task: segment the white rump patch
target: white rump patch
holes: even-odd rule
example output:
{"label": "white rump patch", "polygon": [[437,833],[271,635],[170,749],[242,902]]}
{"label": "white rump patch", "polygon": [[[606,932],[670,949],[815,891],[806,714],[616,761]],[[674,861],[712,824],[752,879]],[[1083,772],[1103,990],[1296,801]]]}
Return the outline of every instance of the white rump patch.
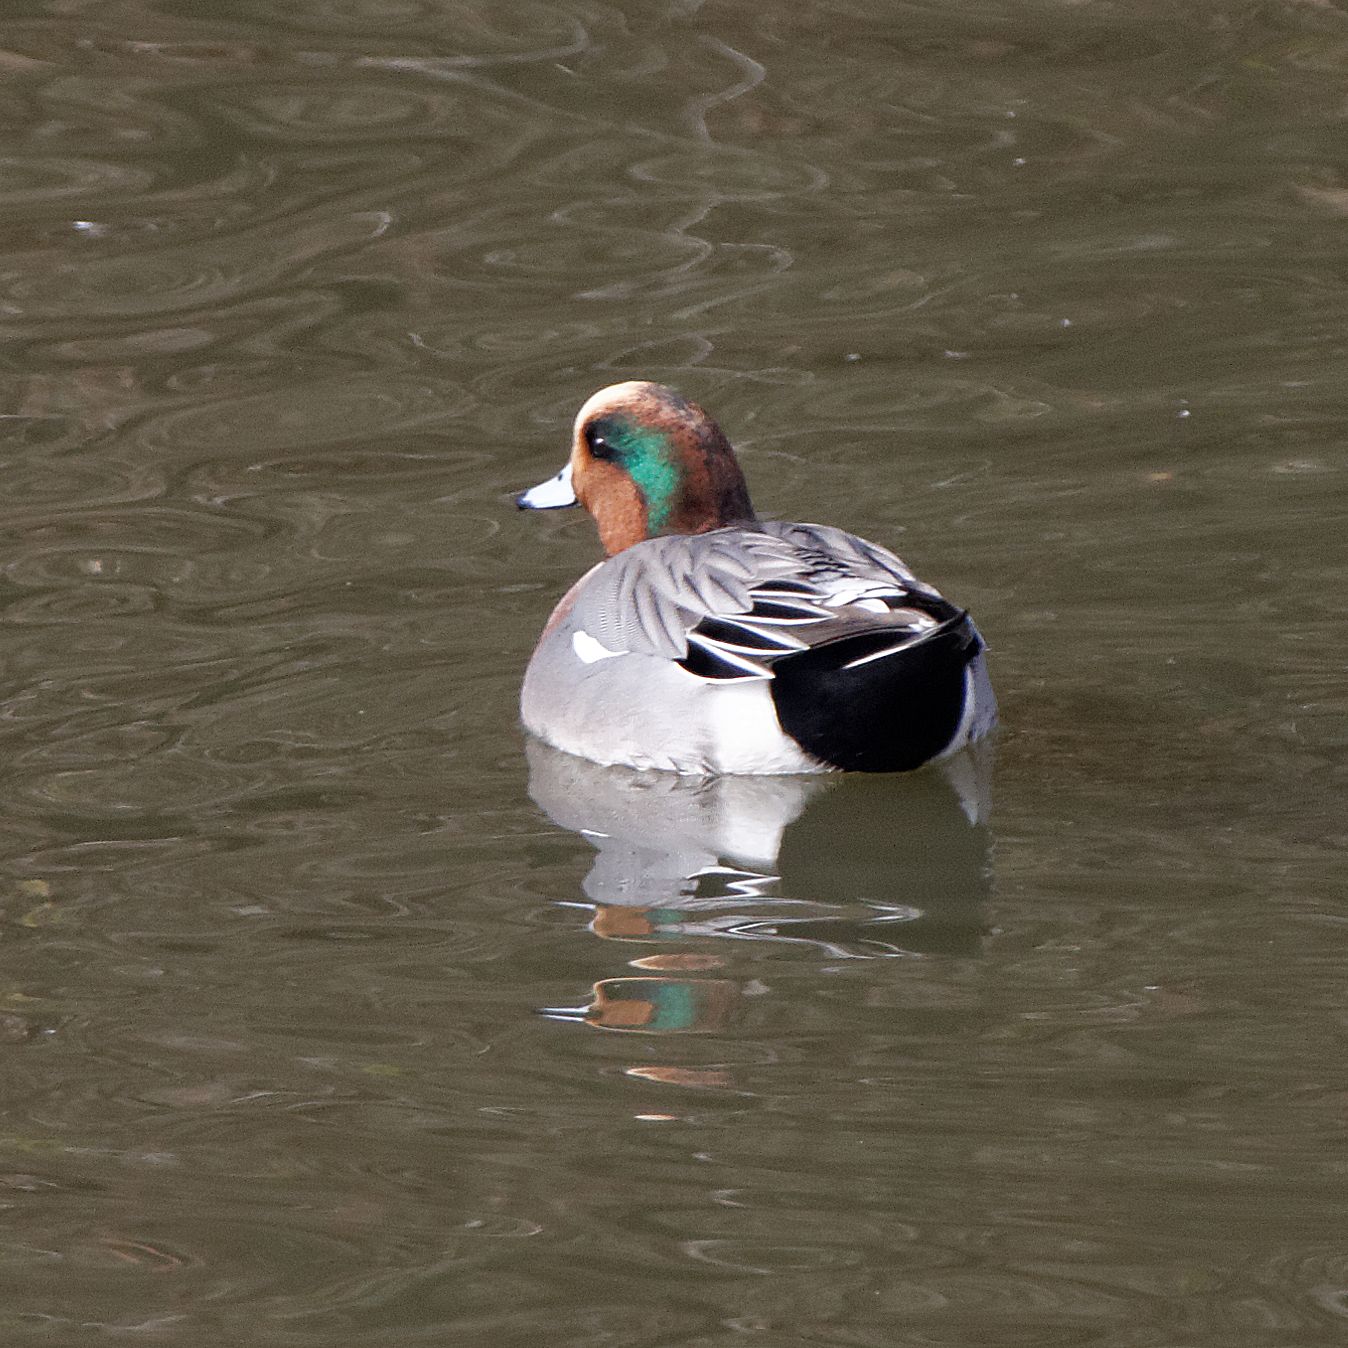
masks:
{"label": "white rump patch", "polygon": [[592,664],[605,659],[617,657],[628,652],[610,650],[582,629],[573,634],[572,641],[573,651],[584,664]]}

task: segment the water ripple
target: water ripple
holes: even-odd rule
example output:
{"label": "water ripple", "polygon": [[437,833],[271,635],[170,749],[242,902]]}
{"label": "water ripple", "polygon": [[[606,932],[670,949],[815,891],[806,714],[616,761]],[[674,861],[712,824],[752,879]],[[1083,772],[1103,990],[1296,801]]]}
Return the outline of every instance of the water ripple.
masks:
{"label": "water ripple", "polygon": [[[1,1046],[6,1056],[0,1340],[137,1336],[177,1343],[534,1342],[1076,1345],[1328,1341],[1344,1322],[1341,1115],[1342,680],[1336,438],[1341,419],[1344,32],[1333,5],[906,4],[551,6],[532,0],[33,0],[4,27],[0,299],[8,325],[0,423],[0,741]],[[995,799],[940,779],[595,786],[582,763],[527,781],[516,711],[519,672],[553,601],[597,556],[588,520],[517,517],[508,493],[557,468],[579,399],[604,381],[666,378],[722,415],[765,511],[834,520],[902,549],[985,621],[1006,713]]]}

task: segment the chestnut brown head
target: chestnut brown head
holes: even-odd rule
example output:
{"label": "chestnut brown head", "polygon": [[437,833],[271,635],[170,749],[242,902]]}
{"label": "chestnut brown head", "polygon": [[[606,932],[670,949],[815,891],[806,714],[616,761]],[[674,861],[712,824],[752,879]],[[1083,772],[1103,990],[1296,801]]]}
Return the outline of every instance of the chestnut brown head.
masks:
{"label": "chestnut brown head", "polygon": [[633,380],[601,389],[584,404],[576,419],[570,460],[561,474],[518,498],[521,508],[546,508],[580,502],[595,519],[604,548],[612,555],[641,540],[663,534],[694,534],[755,519],[743,475],[723,431],[707,413],[665,385]]}

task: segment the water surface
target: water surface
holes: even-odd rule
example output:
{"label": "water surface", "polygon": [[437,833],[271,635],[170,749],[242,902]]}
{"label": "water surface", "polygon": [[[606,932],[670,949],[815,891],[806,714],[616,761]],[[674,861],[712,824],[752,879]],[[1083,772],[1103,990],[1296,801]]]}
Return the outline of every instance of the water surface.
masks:
{"label": "water surface", "polygon": [[[319,1345],[420,1343],[1239,1346],[1333,1342],[1348,1316],[1345,1112],[1344,403],[1347,13],[1336,3],[750,3],[462,4],[439,0],[11,0],[0,28],[0,176],[2,697],[0,1335],[5,1342]],[[993,761],[902,779],[713,784],[594,769],[524,745],[514,710],[522,666],[553,601],[598,554],[585,518],[516,516],[508,495],[559,467],[573,411],[600,384],[635,376],[671,381],[723,420],[765,514],[838,523],[892,547],[979,617],[1007,722]]]}

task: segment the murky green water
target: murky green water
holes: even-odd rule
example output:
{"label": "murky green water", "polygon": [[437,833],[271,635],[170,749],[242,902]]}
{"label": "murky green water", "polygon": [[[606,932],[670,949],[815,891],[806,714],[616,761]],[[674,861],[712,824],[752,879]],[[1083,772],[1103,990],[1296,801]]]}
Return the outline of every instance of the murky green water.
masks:
{"label": "murky green water", "polygon": [[[413,0],[8,0],[0,28],[0,301],[6,321],[0,460],[3,781],[0,904],[0,1341],[204,1344],[906,1345],[1272,1348],[1337,1341],[1348,1317],[1344,634],[1348,313],[1348,9],[1329,0],[752,5]],[[523,745],[514,711],[522,665],[553,600],[598,554],[586,519],[516,516],[508,495],[558,467],[574,409],[598,385],[634,375],[672,382],[713,409],[737,441],[761,509],[844,525],[892,546],[974,612],[990,641],[1006,726],[994,763],[905,779],[715,784],[605,772]]]}

